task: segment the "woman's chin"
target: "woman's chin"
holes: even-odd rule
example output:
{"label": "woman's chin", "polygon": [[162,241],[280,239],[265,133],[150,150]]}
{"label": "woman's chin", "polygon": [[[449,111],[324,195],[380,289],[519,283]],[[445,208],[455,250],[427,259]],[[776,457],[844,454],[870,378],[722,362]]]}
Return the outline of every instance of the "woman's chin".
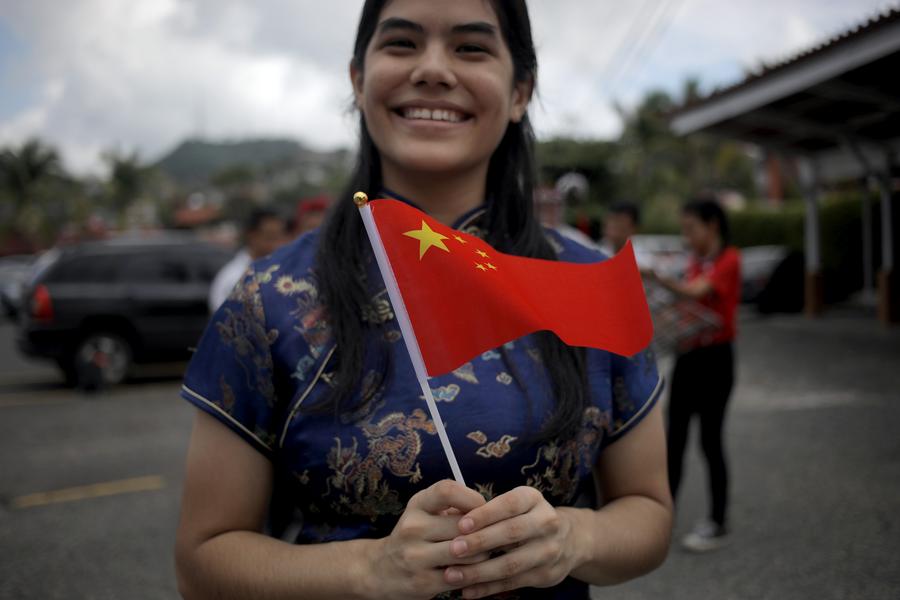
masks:
{"label": "woman's chin", "polygon": [[459,175],[466,172],[472,171],[475,165],[471,159],[467,160],[463,157],[457,157],[450,155],[445,151],[436,150],[432,151],[413,152],[402,161],[398,161],[397,168],[407,176],[414,176],[418,174],[428,175],[434,177]]}

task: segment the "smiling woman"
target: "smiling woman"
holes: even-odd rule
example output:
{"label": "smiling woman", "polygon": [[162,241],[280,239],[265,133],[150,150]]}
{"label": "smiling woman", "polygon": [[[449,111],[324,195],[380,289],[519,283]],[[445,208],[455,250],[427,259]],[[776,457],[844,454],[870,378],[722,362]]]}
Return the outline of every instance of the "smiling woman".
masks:
{"label": "smiling woman", "polygon": [[[350,185],[321,228],[254,264],[213,318],[188,370],[182,396],[199,409],[191,439],[177,547],[178,582],[185,597],[264,598],[480,598],[513,590],[516,598],[587,599],[588,585],[617,583],[655,568],[666,555],[671,517],[661,416],[656,404],[662,384],[649,351],[626,358],[598,350],[569,347],[547,332],[530,335],[487,352],[430,383],[445,415],[447,432],[472,489],[451,481],[434,423],[427,417],[390,303],[351,196],[357,189],[413,202],[441,222],[480,237],[501,252],[550,260],[593,263],[603,256],[540,228],[533,212],[532,134],[527,111],[538,69],[524,0],[368,0],[364,5],[349,73],[360,118],[360,155]],[[575,508],[578,499],[595,485],[595,475],[603,492],[603,508]],[[447,303],[474,301],[462,291]]]}

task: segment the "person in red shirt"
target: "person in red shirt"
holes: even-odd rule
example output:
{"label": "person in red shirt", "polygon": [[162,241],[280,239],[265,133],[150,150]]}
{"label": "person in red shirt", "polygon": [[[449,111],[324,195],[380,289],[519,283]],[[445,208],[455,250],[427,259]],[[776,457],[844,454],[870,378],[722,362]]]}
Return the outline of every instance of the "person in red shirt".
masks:
{"label": "person in red shirt", "polygon": [[733,344],[736,334],[736,314],[741,288],[739,251],[729,244],[728,218],[720,205],[713,199],[697,199],[683,207],[681,223],[683,236],[692,253],[683,280],[679,281],[656,277],[661,283],[675,293],[692,299],[718,315],[722,325],[714,333],[697,339],[691,347],[683,350],[677,357],[672,376],[668,413],[668,466],[672,497],[676,497],[681,478],[683,458],[691,420],[696,413],[700,419],[702,449],[708,466],[711,498],[710,518],[699,523],[681,542],[686,549],[700,552],[714,550],[727,540],[728,473],[722,438],[726,408],[734,383],[734,355]]}

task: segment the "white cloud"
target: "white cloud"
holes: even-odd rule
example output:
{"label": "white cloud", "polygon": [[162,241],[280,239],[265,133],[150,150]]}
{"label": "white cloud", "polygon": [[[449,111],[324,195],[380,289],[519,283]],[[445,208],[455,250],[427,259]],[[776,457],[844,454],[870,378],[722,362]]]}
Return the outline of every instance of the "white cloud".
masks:
{"label": "white cloud", "polygon": [[[145,158],[154,158],[188,135],[202,133],[210,137],[291,136],[321,149],[354,143],[354,119],[345,115],[350,93],[347,70],[361,2],[306,0],[75,0],[65,2],[0,0],[0,18],[27,46],[26,63],[15,68],[15,84],[34,90],[35,104],[0,118],[0,145],[36,134],[60,146],[69,167],[79,171],[97,169],[100,151],[110,147],[137,148]],[[764,61],[773,62],[846,28],[885,4],[875,0],[857,0],[853,3],[810,0],[645,0],[633,3],[586,0],[531,0],[530,6],[540,61],[540,99],[532,111],[539,135],[614,136],[620,121],[611,106],[614,98],[631,104],[648,88],[661,86],[675,92],[688,75],[701,75],[705,89],[733,82],[742,72]],[[622,72],[617,74],[650,16],[668,4],[671,21]]]}

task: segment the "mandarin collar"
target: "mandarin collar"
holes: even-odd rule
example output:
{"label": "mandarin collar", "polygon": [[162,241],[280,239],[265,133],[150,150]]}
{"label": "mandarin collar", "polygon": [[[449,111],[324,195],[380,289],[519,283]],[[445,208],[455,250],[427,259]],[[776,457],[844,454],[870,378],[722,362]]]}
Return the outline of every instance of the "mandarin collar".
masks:
{"label": "mandarin collar", "polygon": [[[487,213],[487,202],[469,210],[455,220],[451,226],[453,229],[472,234],[483,238],[484,224],[484,218]],[[381,193],[381,197],[388,197],[405,203],[427,214],[422,208],[413,201],[387,188],[382,188]]]}

